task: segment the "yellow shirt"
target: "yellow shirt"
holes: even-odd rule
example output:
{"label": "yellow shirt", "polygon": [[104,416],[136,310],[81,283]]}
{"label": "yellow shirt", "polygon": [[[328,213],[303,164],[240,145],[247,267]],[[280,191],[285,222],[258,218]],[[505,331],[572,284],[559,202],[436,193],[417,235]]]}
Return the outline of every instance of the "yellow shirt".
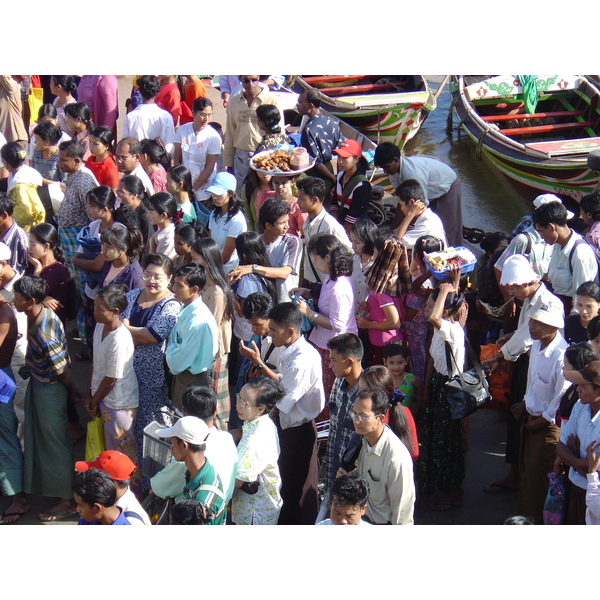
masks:
{"label": "yellow shirt", "polygon": [[[257,107],[262,104],[272,104],[279,107],[279,100],[277,95],[271,92],[266,88],[262,88],[259,94],[253,100],[249,107],[242,90],[230,98],[227,108],[227,115],[223,157],[223,166],[232,167],[236,149],[247,151],[254,151],[262,139],[263,134],[259,128],[256,112]],[[284,126],[283,112],[280,108],[281,116],[281,125]]]}

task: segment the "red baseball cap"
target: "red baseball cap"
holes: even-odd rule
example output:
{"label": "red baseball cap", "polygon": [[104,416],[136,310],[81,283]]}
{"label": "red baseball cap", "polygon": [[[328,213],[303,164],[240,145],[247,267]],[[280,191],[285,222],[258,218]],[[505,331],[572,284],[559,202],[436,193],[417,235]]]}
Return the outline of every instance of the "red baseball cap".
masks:
{"label": "red baseball cap", "polygon": [[128,456],[118,451],[105,451],[100,453],[94,461],[79,461],[75,463],[75,471],[82,472],[92,468],[96,468],[107,473],[113,480],[122,481],[130,479],[131,475],[136,468],[136,466]]}
{"label": "red baseball cap", "polygon": [[362,147],[356,140],[348,139],[343,142],[338,148],[333,150],[332,153],[340,156],[345,157],[353,156],[358,157],[362,156]]}

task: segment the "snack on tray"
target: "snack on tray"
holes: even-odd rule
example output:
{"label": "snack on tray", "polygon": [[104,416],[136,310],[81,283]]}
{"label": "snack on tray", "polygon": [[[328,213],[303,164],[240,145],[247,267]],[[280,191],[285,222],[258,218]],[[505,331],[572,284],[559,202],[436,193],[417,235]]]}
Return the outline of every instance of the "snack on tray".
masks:
{"label": "snack on tray", "polygon": [[434,274],[447,272],[454,268],[460,268],[462,272],[466,272],[466,267],[470,271],[477,260],[471,251],[464,247],[450,247],[443,251],[425,254],[425,259],[428,266]]}
{"label": "snack on tray", "polygon": [[262,170],[271,171],[291,171],[293,170],[290,164],[290,156],[286,153],[280,150],[276,150],[267,155],[259,156],[252,159],[255,167]]}

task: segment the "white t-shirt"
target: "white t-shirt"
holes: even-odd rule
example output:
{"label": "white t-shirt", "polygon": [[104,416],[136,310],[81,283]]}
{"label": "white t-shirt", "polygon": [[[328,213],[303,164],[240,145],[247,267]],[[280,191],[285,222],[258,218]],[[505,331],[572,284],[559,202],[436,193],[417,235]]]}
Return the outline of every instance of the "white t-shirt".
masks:
{"label": "white t-shirt", "polygon": [[[197,133],[194,132],[193,122],[183,124],[179,127],[176,133],[175,142],[181,144],[182,164],[187,167],[190,172],[192,177],[192,181],[196,180],[205,167],[208,155],[221,155],[221,137],[214,128],[208,125]],[[204,185],[199,188],[196,192],[197,199],[202,200],[210,198],[210,194],[206,190],[209,181],[216,172],[216,163],[212,174]]]}
{"label": "white t-shirt", "polygon": [[[445,347],[445,340],[450,344],[458,368],[462,370],[464,366],[465,352],[464,331],[458,321],[452,322],[442,319],[440,329],[434,328],[430,349],[430,353],[433,360],[434,369],[441,375],[448,375]],[[453,370],[453,375],[458,373],[454,363],[450,362]]]}
{"label": "white t-shirt", "polygon": [[[217,244],[222,252],[229,237],[235,238],[240,234],[247,231],[247,224],[246,219],[241,209],[230,219],[228,219],[228,214],[219,215],[216,219],[213,212],[211,212],[209,223],[210,236]],[[235,248],[230,259],[224,266],[225,272],[231,271],[239,263],[237,252]]]}
{"label": "white t-shirt", "polygon": [[127,328],[122,326],[111,332],[102,341],[102,335],[105,325],[98,322],[94,330],[93,345],[93,371],[90,388],[94,395],[104,377],[117,378],[115,384],[103,401],[111,410],[132,409],[138,407],[139,401],[138,381],[133,366],[134,345],[131,334]]}
{"label": "white t-shirt", "polygon": [[[143,168],[141,164],[138,164],[128,175],[133,175],[138,177],[142,183],[146,191],[150,196],[154,194],[154,189],[151,181],[148,175]],[[125,173],[121,173],[121,178],[128,174]]]}
{"label": "white t-shirt", "polygon": [[[333,525],[333,522],[330,520],[332,519],[326,519],[322,521],[321,521],[315,525]],[[358,524],[359,525],[370,525],[372,524],[368,522],[361,519]]]}
{"label": "white t-shirt", "polygon": [[270,244],[265,247],[272,267],[279,267],[288,266],[293,270],[286,279],[279,278],[275,280],[278,298],[278,302],[290,302],[289,291],[298,286],[300,267],[302,256],[302,242],[297,236],[286,233]]}
{"label": "white t-shirt", "polygon": [[402,244],[407,248],[412,250],[417,241],[421,236],[430,235],[443,241],[444,247],[448,247],[445,231],[441,220],[438,215],[428,208],[422,214],[418,216],[413,225],[411,225],[401,239]]}
{"label": "white t-shirt", "polygon": [[123,128],[122,138],[131,137],[140,141],[147,138],[150,139],[161,138],[167,151],[172,155],[175,138],[175,133],[173,121],[171,114],[157,105],[153,103],[139,105],[125,116]]}
{"label": "white t-shirt", "polygon": [[127,517],[129,521],[132,525],[150,525],[152,524],[147,514],[144,510],[134,494],[130,488],[116,501],[115,505],[123,509],[123,512],[134,512],[142,518],[142,521],[134,517]]}

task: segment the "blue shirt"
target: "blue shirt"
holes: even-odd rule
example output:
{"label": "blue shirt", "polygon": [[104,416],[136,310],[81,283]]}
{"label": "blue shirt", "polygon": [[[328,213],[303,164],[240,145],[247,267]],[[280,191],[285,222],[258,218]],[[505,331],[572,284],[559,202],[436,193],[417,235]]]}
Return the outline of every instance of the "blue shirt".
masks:
{"label": "blue shirt", "polygon": [[170,370],[175,375],[187,370],[194,374],[199,374],[210,369],[218,350],[218,333],[216,321],[210,310],[199,297],[187,306],[181,309],[176,323],[169,336],[165,357]]}
{"label": "blue shirt", "polygon": [[[123,509],[120,507],[116,507],[119,508],[120,513],[118,517],[111,525],[132,525],[128,520],[123,513]],[[97,520],[90,522],[82,518],[80,518],[77,525],[101,525]]]}

